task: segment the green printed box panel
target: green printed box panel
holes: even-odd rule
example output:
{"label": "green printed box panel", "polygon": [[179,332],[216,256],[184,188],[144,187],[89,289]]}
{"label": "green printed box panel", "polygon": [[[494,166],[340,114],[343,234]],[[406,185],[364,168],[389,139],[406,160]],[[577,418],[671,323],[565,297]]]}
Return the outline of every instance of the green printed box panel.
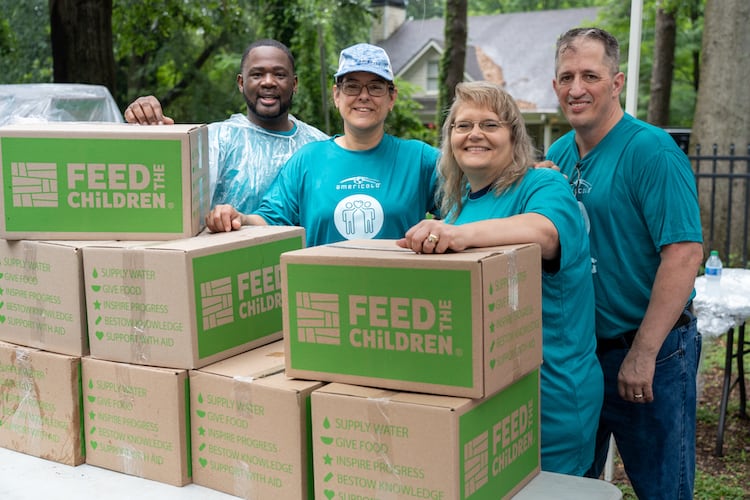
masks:
{"label": "green printed box panel", "polygon": [[506,497],[513,489],[540,465],[539,381],[539,371],[536,370],[460,417],[459,427],[461,478],[461,498],[475,500],[495,500]]}
{"label": "green printed box panel", "polygon": [[287,279],[289,303],[289,337],[292,365],[296,369],[460,387],[472,387],[475,364],[473,357],[473,331],[471,270],[425,269],[287,264]]}
{"label": "green printed box panel", "polygon": [[282,328],[281,283],[279,262],[281,253],[302,248],[300,237],[295,237],[196,258],[192,262],[195,288],[199,359],[202,359],[242,344],[279,332]]}
{"label": "green printed box panel", "polygon": [[84,358],[83,365],[84,396],[83,400],[87,454],[86,463],[117,471],[174,485],[181,486],[190,482],[191,470],[191,455],[189,425],[189,385],[187,371],[138,366]]}
{"label": "green printed box panel", "polygon": [[68,232],[183,233],[183,205],[191,200],[183,200],[183,182],[181,140],[106,139],[82,138],[27,138],[5,137],[1,140],[5,230],[19,232],[26,231],[64,233]]}

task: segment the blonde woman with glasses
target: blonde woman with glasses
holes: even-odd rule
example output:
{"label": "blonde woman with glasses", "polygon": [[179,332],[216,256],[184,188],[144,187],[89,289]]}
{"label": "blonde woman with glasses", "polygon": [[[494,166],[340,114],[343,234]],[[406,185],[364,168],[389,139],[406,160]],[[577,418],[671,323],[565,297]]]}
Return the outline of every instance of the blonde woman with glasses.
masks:
{"label": "blonde woman with glasses", "polygon": [[541,454],[543,470],[582,476],[593,462],[596,430],[603,398],[603,376],[595,353],[594,296],[589,247],[584,222],[568,181],[557,171],[550,169],[533,169],[534,152],[518,107],[512,98],[497,85],[486,82],[460,83],[456,89],[456,97],[442,129],[442,152],[439,165],[441,212],[446,220],[425,220],[412,227],[397,244],[420,253],[441,253],[477,247],[533,242],[540,245],[542,260],[543,363],[541,369]]}
{"label": "blonde woman with glasses", "polygon": [[407,229],[435,210],[436,167],[439,150],[420,141],[400,139],[385,133],[384,123],[395,103],[398,94],[389,58],[382,48],[368,44],[358,44],[342,50],[333,88],[334,102],[343,120],[344,133],[327,140],[309,144],[293,155],[282,169],[256,210],[249,214],[242,214],[229,205],[218,205],[206,218],[207,225],[213,232],[237,229],[243,225],[296,225],[305,227],[308,247],[350,239],[401,238]]}

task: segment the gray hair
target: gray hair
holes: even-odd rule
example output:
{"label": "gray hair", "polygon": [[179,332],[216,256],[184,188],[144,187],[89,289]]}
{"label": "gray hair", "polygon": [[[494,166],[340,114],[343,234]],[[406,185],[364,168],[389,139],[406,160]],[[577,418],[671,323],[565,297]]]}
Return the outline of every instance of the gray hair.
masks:
{"label": "gray hair", "polygon": [[619,72],[620,58],[620,53],[619,44],[616,38],[608,32],[599,28],[589,27],[571,29],[559,37],[556,44],[555,67],[556,73],[559,66],[559,57],[567,51],[575,52],[576,48],[573,43],[579,39],[584,39],[598,42],[603,45],[605,52],[605,62],[610,66],[612,76]]}

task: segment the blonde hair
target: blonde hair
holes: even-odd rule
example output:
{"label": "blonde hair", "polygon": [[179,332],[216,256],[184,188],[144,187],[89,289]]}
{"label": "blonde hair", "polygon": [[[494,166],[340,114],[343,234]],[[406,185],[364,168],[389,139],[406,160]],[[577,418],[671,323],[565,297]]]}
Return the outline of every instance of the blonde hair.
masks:
{"label": "blonde hair", "polygon": [[466,177],[456,160],[450,140],[454,121],[457,114],[464,105],[471,104],[494,112],[505,126],[509,127],[512,147],[512,163],[503,169],[500,175],[491,185],[497,196],[523,177],[535,159],[535,152],[520,111],[514,99],[498,85],[487,81],[460,82],[455,89],[455,97],[442,128],[442,141],[439,168],[441,183],[439,196],[440,204],[440,213],[445,217],[450,215],[453,220],[461,211],[468,184]]}

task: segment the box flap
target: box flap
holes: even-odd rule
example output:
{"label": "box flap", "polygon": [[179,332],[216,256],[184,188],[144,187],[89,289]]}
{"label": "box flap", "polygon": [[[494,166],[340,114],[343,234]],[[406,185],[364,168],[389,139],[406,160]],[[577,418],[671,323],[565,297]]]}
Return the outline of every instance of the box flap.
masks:
{"label": "box flap", "polygon": [[322,262],[333,262],[355,256],[359,263],[366,259],[378,261],[402,262],[409,266],[428,267],[444,266],[448,264],[480,262],[485,259],[496,255],[509,253],[532,246],[539,246],[534,243],[521,244],[470,249],[460,252],[453,252],[446,254],[417,254],[410,250],[404,249],[396,245],[396,240],[381,239],[377,240],[353,240],[324,245],[288,252],[282,257],[282,261],[295,262],[313,257]]}
{"label": "box flap", "polygon": [[266,377],[284,370],[284,348],[283,341],[278,341],[265,345],[200,368],[196,371],[234,378],[253,379]]}
{"label": "box flap", "polygon": [[137,124],[121,123],[89,122],[48,122],[44,123],[11,124],[0,127],[0,136],[25,136],[29,134],[51,136],[64,136],[68,137],[80,134],[90,137],[94,134],[101,136],[115,136],[122,139],[128,135],[145,138],[162,138],[166,136],[183,135],[195,129],[206,126],[205,124],[180,124],[156,126],[142,126]]}
{"label": "box flap", "polygon": [[370,387],[339,383],[330,383],[314,392],[329,395],[338,395],[368,399],[377,400],[383,404],[393,403],[414,404],[452,410],[456,410],[472,403],[472,399],[459,397],[445,396],[421,393],[392,391],[388,390]]}
{"label": "box flap", "polygon": [[294,226],[244,226],[239,230],[229,232],[213,233],[205,231],[194,237],[155,242],[151,248],[158,250],[173,250],[190,251],[210,248],[214,249],[223,244],[232,245],[243,242],[261,243],[266,240],[278,240],[279,236],[291,238],[300,237],[304,246],[305,234],[303,228]]}

